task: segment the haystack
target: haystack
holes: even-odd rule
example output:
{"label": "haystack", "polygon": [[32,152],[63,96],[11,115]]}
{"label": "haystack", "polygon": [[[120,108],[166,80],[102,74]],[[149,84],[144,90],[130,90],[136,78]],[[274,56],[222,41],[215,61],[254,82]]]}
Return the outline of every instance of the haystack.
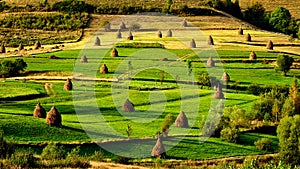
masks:
{"label": "haystack", "polygon": [[184,21],[183,19],[182,24],[183,27],[187,27],[188,25],[187,21],[185,19]]}
{"label": "haystack", "polygon": [[239,28],[238,33],[238,35],[243,35],[243,29],[241,28]]}
{"label": "haystack", "polygon": [[123,112],[134,112],[135,111],[134,104],[128,99],[127,98],[122,108]]}
{"label": "haystack", "polygon": [[211,58],[213,57],[209,57],[209,59],[207,61],[207,67],[214,67],[215,65],[215,63],[213,59]]}
{"label": "haystack", "polygon": [[245,40],[248,42],[251,42],[251,35],[248,33],[246,36]]}
{"label": "haystack", "polygon": [[196,48],[196,43],[194,39],[191,39],[190,44],[190,48]]}
{"label": "haystack", "polygon": [[157,33],[158,38],[162,38],[162,33],[163,32],[159,31]]}
{"label": "haystack", "polygon": [[98,37],[96,37],[94,45],[96,46],[100,46],[101,45],[100,38]]}
{"label": "haystack", "polygon": [[39,118],[46,118],[46,110],[39,104],[41,103],[38,103],[35,108],[33,114],[34,117]]}
{"label": "haystack", "polygon": [[108,73],[108,69],[106,65],[107,64],[103,64],[100,69],[100,73],[103,74],[107,74]]}
{"label": "haystack", "polygon": [[121,29],[126,29],[126,26],[124,22],[121,22],[119,26],[119,29],[123,30]]}
{"label": "haystack", "polygon": [[214,93],[213,98],[216,99],[224,99],[224,95],[222,91],[222,89],[219,85],[217,88],[217,91]]}
{"label": "haystack", "polygon": [[228,73],[226,72],[224,72],[222,76],[222,79],[221,80],[225,82],[229,82],[230,81],[230,77]]}
{"label": "haystack", "polygon": [[188,120],[184,112],[182,110],[178,116],[175,121],[175,125],[180,128],[188,128],[189,127],[188,122]]}
{"label": "haystack", "polygon": [[111,52],[111,57],[118,57],[118,55],[119,57],[118,52],[116,48],[113,48]]}
{"label": "haystack", "polygon": [[155,145],[152,150],[151,155],[152,157],[163,158],[163,159],[166,158],[166,151],[162,142],[160,138],[159,136]]}
{"label": "haystack", "polygon": [[36,41],[34,47],[34,49],[38,49],[41,48],[41,43],[38,41]]}
{"label": "haystack", "polygon": [[80,62],[85,63],[89,62],[88,61],[86,55],[83,55],[80,60]]}
{"label": "haystack", "polygon": [[48,113],[46,119],[46,124],[51,125],[49,126],[62,127],[62,119],[61,115],[57,110],[54,105]]}
{"label": "haystack", "polygon": [[5,47],[3,43],[0,47],[0,53],[6,53]]}
{"label": "haystack", "polygon": [[257,58],[256,53],[253,51],[252,51],[249,56],[249,59],[252,60],[256,60]]}
{"label": "haystack", "polygon": [[18,49],[20,51],[24,49],[24,45],[23,47],[22,43],[20,43]]}
{"label": "haystack", "polygon": [[209,35],[207,39],[207,44],[210,45],[214,45],[214,43],[213,39],[211,35]]}
{"label": "haystack", "polygon": [[133,40],[133,36],[131,30],[128,34],[127,40]]}
{"label": "haystack", "polygon": [[67,79],[64,85],[64,90],[72,90],[73,89],[73,85],[72,84],[71,79],[67,78]]}
{"label": "haystack", "polygon": [[173,35],[172,31],[169,29],[166,34],[166,37],[172,37]]}
{"label": "haystack", "polygon": [[269,50],[273,50],[273,42],[270,40],[269,40],[266,46],[267,49]]}
{"label": "haystack", "polygon": [[120,30],[118,30],[116,36],[116,38],[120,39],[121,37],[122,39],[122,34]]}

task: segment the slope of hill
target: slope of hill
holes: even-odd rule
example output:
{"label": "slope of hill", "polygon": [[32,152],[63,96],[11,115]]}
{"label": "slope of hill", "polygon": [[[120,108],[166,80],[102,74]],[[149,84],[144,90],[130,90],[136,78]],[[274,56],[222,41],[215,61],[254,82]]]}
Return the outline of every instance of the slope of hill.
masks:
{"label": "slope of hill", "polygon": [[[274,10],[277,6],[281,6],[286,8],[290,10],[291,14],[296,18],[300,18],[300,1],[296,0],[284,0],[286,1],[280,0],[239,0],[240,5],[242,9],[243,10],[247,8],[253,1],[261,3],[266,9],[269,12]],[[85,0],[85,2],[93,4],[98,6],[102,4],[106,4],[106,5],[119,7],[120,5],[124,5],[124,4],[128,5],[137,6],[145,6],[150,7],[148,6],[157,7],[166,6],[167,4],[166,0],[150,0],[146,1],[142,0],[138,0],[134,1],[130,0],[121,0],[117,1],[103,0]],[[187,5],[191,7],[196,7],[201,6],[207,1],[205,0],[185,0],[187,1],[179,0],[173,0],[173,6],[175,7],[179,7],[185,5]],[[43,2],[44,1],[38,0],[32,0],[28,1],[20,0],[5,0],[8,4],[13,5],[11,4],[20,5],[27,5],[25,4],[37,5]],[[47,3],[52,4],[63,0],[52,0]]]}

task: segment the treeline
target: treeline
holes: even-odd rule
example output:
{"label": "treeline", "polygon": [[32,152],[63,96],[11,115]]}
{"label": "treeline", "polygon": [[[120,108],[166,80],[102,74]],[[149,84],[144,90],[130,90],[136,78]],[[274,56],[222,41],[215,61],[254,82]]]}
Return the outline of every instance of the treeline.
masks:
{"label": "treeline", "polygon": [[41,15],[23,14],[19,14],[9,15],[0,20],[0,24],[2,28],[8,28],[27,29],[37,29],[50,31],[57,30],[77,30],[86,27],[88,23],[89,19],[88,14],[84,13],[71,14],[67,13],[69,14],[57,14]]}
{"label": "treeline", "polygon": [[[169,13],[175,15],[193,16],[194,15],[220,15],[220,14],[206,7],[202,7],[192,8],[185,5],[180,6],[173,3],[173,2],[164,6],[140,5],[142,4],[135,5],[129,4],[117,5],[103,4],[99,5],[89,4],[83,1],[77,0],[64,0],[51,5],[46,1],[35,6],[28,5],[20,7],[21,6],[10,6],[1,0],[0,5],[0,11],[4,11],[4,10],[12,12],[29,11],[57,11],[70,14],[81,13],[110,14],[120,14],[124,15],[133,14],[141,12],[156,12]],[[278,7],[271,13],[267,13],[264,7],[258,2],[252,3],[246,10],[242,12],[238,0],[233,1],[229,0],[208,0],[204,2],[203,1],[202,5],[214,8],[219,10],[224,11],[234,16],[244,20],[254,25],[268,30],[281,32],[290,35],[294,38],[300,37],[299,29],[300,21],[292,18],[290,12],[286,9],[282,7]],[[75,28],[82,26],[76,19],[69,22],[75,21],[74,25],[78,24]],[[65,29],[70,27],[68,23],[64,28]],[[41,23],[37,25],[42,25]]]}

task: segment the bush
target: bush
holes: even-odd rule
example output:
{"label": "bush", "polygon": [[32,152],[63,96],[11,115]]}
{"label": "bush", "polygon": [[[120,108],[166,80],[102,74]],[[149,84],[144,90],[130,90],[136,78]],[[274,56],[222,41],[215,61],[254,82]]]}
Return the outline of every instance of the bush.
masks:
{"label": "bush", "polygon": [[104,154],[102,150],[98,150],[100,151],[95,151],[94,153],[90,158],[90,160],[99,161],[103,161],[104,157]]}
{"label": "bush", "polygon": [[17,60],[12,61],[14,60],[6,60],[0,61],[0,75],[3,76],[11,76],[18,75],[21,71],[25,71],[24,70],[27,66],[26,62],[22,59],[15,59]]}
{"label": "bush", "polygon": [[254,143],[257,149],[260,150],[270,151],[271,149],[272,142],[271,141],[269,138],[263,138],[261,139],[260,139],[255,142]]}
{"label": "bush", "polygon": [[237,143],[238,141],[239,134],[239,130],[235,128],[231,127],[226,127],[228,128],[224,128],[221,132],[221,139],[228,142]]}
{"label": "bush", "polygon": [[32,151],[30,150],[26,151],[16,152],[10,157],[12,158],[9,158],[8,163],[12,166],[14,166],[22,168],[30,168],[37,167],[37,160],[33,155]]}
{"label": "bush", "polygon": [[127,157],[119,156],[117,156],[113,158],[113,160],[115,163],[124,164],[131,164],[130,161],[131,159]]}
{"label": "bush", "polygon": [[277,68],[275,68],[283,72],[283,76],[286,76],[286,74],[290,69],[290,68],[292,65],[294,61],[293,57],[291,57],[287,55],[278,55],[276,62],[277,66]]}
{"label": "bush", "polygon": [[88,161],[84,159],[79,156],[80,148],[79,146],[71,150],[71,152],[69,152],[66,158],[66,167],[79,168],[88,168],[90,165]]}
{"label": "bush", "polygon": [[262,87],[261,87],[256,83],[251,83],[248,88],[247,91],[248,91],[254,95],[258,95],[262,93],[264,91]]}
{"label": "bush", "polygon": [[66,153],[63,148],[63,146],[59,146],[56,144],[51,143],[47,145],[43,150],[41,155],[42,159],[51,160],[65,159],[66,157]]}
{"label": "bush", "polygon": [[167,131],[171,125],[175,122],[175,116],[174,118],[173,114],[170,113],[166,115],[162,124],[161,128],[162,132]]}
{"label": "bush", "polygon": [[135,42],[131,43],[118,43],[114,46],[116,47],[125,48],[164,48],[164,45],[159,43],[146,43],[138,42]]}
{"label": "bush", "polygon": [[13,144],[9,142],[7,142],[4,138],[3,133],[4,132],[0,130],[0,159],[3,159],[8,158],[14,153],[15,149]]}

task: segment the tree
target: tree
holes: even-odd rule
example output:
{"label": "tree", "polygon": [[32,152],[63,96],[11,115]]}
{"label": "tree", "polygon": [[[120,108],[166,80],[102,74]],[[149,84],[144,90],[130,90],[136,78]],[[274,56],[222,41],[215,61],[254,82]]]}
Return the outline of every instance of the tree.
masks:
{"label": "tree", "polygon": [[251,117],[247,114],[245,110],[238,107],[239,106],[234,106],[232,107],[226,107],[224,110],[223,116],[226,117],[228,117],[230,121],[229,124],[233,127],[249,127],[250,125],[250,119]]}
{"label": "tree", "polygon": [[128,137],[129,140],[130,138],[130,137],[132,134],[132,130],[131,125],[127,124],[126,132]]}
{"label": "tree", "polygon": [[192,62],[189,60],[186,61],[186,62],[188,69],[188,75],[190,76],[192,72]]}
{"label": "tree", "polygon": [[277,58],[276,62],[277,64],[277,69],[283,72],[283,76],[286,76],[287,72],[291,69],[290,68],[292,65],[294,61],[293,57],[289,57],[288,55],[279,55]]}
{"label": "tree", "polygon": [[294,116],[287,116],[282,119],[281,120],[279,125],[277,129],[277,137],[278,135],[280,149],[279,156],[286,164],[297,165],[299,165],[300,163],[300,118],[299,114]]}
{"label": "tree", "polygon": [[169,13],[171,9],[172,3],[173,5],[173,0],[167,0],[168,7],[167,8],[167,12]]}
{"label": "tree", "polygon": [[292,85],[289,91],[289,96],[293,103],[294,110],[296,114],[299,114],[300,112],[300,98],[298,86],[297,78],[295,77],[294,76]]}
{"label": "tree", "polygon": [[288,33],[288,28],[290,24],[291,20],[291,15],[289,11],[285,8],[281,7],[276,7],[272,13],[271,13],[269,21],[270,24],[275,30],[280,31],[284,33]]}
{"label": "tree", "polygon": [[269,23],[268,24],[268,20],[266,16],[266,11],[262,4],[261,4],[257,2],[250,6],[245,10],[244,15],[245,20],[253,24],[258,26],[263,27],[265,28]]}

